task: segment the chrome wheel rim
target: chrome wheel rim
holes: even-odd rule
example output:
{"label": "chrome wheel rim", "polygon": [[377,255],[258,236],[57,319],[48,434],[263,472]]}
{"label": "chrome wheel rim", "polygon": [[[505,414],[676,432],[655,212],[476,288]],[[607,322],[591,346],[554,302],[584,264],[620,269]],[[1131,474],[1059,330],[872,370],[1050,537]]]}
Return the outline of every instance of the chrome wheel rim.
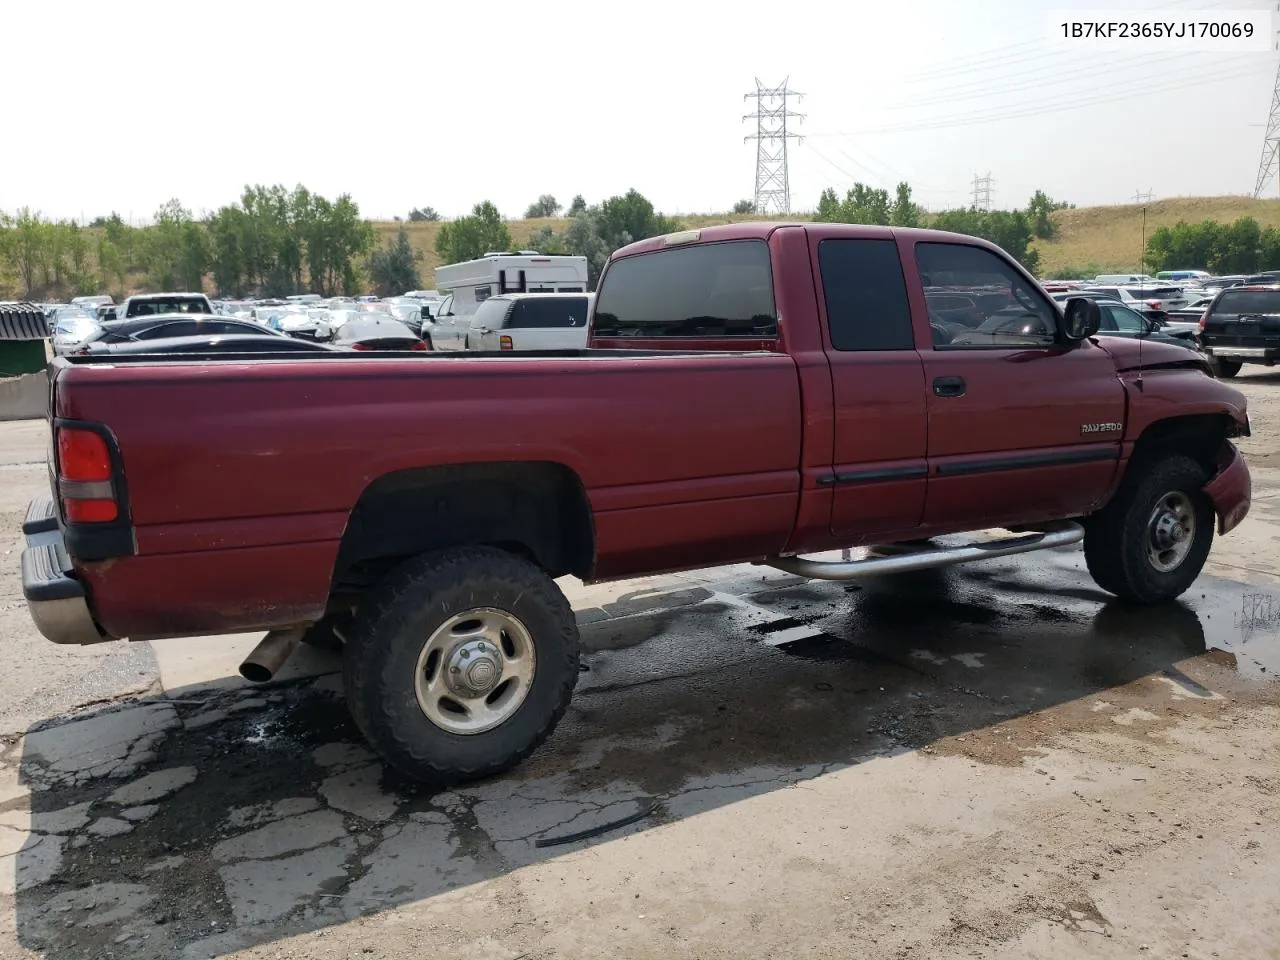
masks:
{"label": "chrome wheel rim", "polygon": [[1147,526],[1147,552],[1149,561],[1154,569],[1163,573],[1173,572],[1187,559],[1195,539],[1196,529],[1196,517],[1194,507],[1189,496],[1180,490],[1164,495],[1154,507]]}
{"label": "chrome wheel rim", "polygon": [[453,734],[472,735],[490,731],[512,717],[527,697],[536,671],[536,652],[530,632],[518,618],[497,608],[474,608],[451,616],[432,633],[418,655],[415,672],[415,693],[422,712],[436,726]]}

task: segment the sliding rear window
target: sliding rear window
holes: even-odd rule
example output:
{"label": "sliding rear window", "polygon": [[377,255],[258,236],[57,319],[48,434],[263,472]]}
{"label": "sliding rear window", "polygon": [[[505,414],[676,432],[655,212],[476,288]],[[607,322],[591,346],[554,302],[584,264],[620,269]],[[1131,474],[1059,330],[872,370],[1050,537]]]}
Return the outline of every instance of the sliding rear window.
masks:
{"label": "sliding rear window", "polygon": [[768,245],[762,240],[745,240],[693,245],[623,258],[611,264],[601,284],[595,309],[593,335],[600,337],[687,338],[739,337],[756,339],[777,337],[777,319]]}

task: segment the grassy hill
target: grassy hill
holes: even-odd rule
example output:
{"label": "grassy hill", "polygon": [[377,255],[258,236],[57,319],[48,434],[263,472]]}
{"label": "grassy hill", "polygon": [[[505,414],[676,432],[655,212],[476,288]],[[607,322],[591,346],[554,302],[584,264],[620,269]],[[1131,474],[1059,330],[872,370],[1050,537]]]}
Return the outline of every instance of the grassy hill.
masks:
{"label": "grassy hill", "polygon": [[[1063,210],[1054,215],[1059,234],[1051,241],[1036,242],[1041,255],[1041,274],[1047,278],[1065,269],[1088,269],[1092,272],[1128,271],[1138,269],[1141,257],[1143,225],[1142,206],[1133,204]],[[1241,196],[1195,198],[1175,198],[1155,201],[1147,206],[1146,230],[1148,237],[1157,227],[1173,225],[1180,220],[1197,222],[1208,219],[1230,222],[1245,215],[1255,218],[1262,227],[1280,227],[1280,199],[1256,200]],[[412,243],[426,256],[422,265],[424,286],[433,287],[434,270],[440,261],[434,246],[439,223],[406,223]],[[524,246],[531,235],[546,225],[562,231],[568,223],[567,219],[509,220],[508,227],[516,247]],[[753,219],[750,215],[710,214],[680,217],[683,227],[687,229]],[[392,236],[400,224],[393,222],[376,223],[380,238]]]}
{"label": "grassy hill", "polygon": [[[1058,270],[1096,266],[1097,272],[1130,271],[1139,268],[1142,249],[1143,213],[1141,205],[1120,205],[1063,210],[1054,215],[1059,232],[1053,241],[1036,243],[1041,255],[1041,275],[1050,278]],[[1243,216],[1254,217],[1262,227],[1280,227],[1280,199],[1257,200],[1240,196],[1198,198],[1177,198],[1155,201],[1147,206],[1146,231],[1148,236],[1160,226],[1172,226],[1180,220],[1198,222],[1208,219],[1229,223]],[[1186,264],[1186,268],[1201,268],[1202,264]]]}

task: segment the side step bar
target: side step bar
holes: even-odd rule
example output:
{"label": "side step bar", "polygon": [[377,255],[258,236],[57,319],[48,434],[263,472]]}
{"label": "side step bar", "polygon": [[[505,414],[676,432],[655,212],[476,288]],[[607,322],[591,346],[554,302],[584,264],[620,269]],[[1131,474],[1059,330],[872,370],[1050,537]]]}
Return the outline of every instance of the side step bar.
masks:
{"label": "side step bar", "polygon": [[1071,521],[1047,525],[1044,531],[1009,538],[949,547],[934,547],[891,555],[844,562],[816,561],[797,556],[773,558],[762,563],[804,578],[846,581],[889,574],[911,572],[1071,545],[1083,540],[1085,532],[1081,524]]}

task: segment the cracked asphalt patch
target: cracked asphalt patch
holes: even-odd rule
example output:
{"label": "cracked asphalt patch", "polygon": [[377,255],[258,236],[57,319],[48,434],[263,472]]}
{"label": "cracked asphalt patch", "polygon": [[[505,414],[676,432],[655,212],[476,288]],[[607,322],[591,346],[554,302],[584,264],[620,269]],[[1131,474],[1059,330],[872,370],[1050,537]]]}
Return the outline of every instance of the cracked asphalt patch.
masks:
{"label": "cracked asphalt patch", "polygon": [[[361,742],[330,677],[249,690],[209,690],[178,702],[145,699],[82,712],[35,728],[0,757],[0,860],[9,863],[19,942],[52,958],[214,956],[415,903],[598,847],[700,819],[703,814],[838,780],[841,773],[909,753],[1014,768],[1076,736],[1100,734],[1138,748],[1188,722],[1216,722],[1241,703],[1274,707],[1277,693],[1261,669],[1275,660],[1276,635],[1247,612],[1268,609],[1256,589],[1206,577],[1187,604],[1135,615],[1088,586],[1075,551],[849,588],[737,568],[711,587],[673,592],[669,608],[647,593],[582,619],[586,669],[570,712],[553,740],[511,775],[435,794],[386,771]],[[1026,913],[1080,930],[1103,922],[1049,897]],[[634,822],[554,848],[536,842],[604,827],[646,812]],[[992,926],[992,917],[972,917],[953,929],[954,943]]]}

